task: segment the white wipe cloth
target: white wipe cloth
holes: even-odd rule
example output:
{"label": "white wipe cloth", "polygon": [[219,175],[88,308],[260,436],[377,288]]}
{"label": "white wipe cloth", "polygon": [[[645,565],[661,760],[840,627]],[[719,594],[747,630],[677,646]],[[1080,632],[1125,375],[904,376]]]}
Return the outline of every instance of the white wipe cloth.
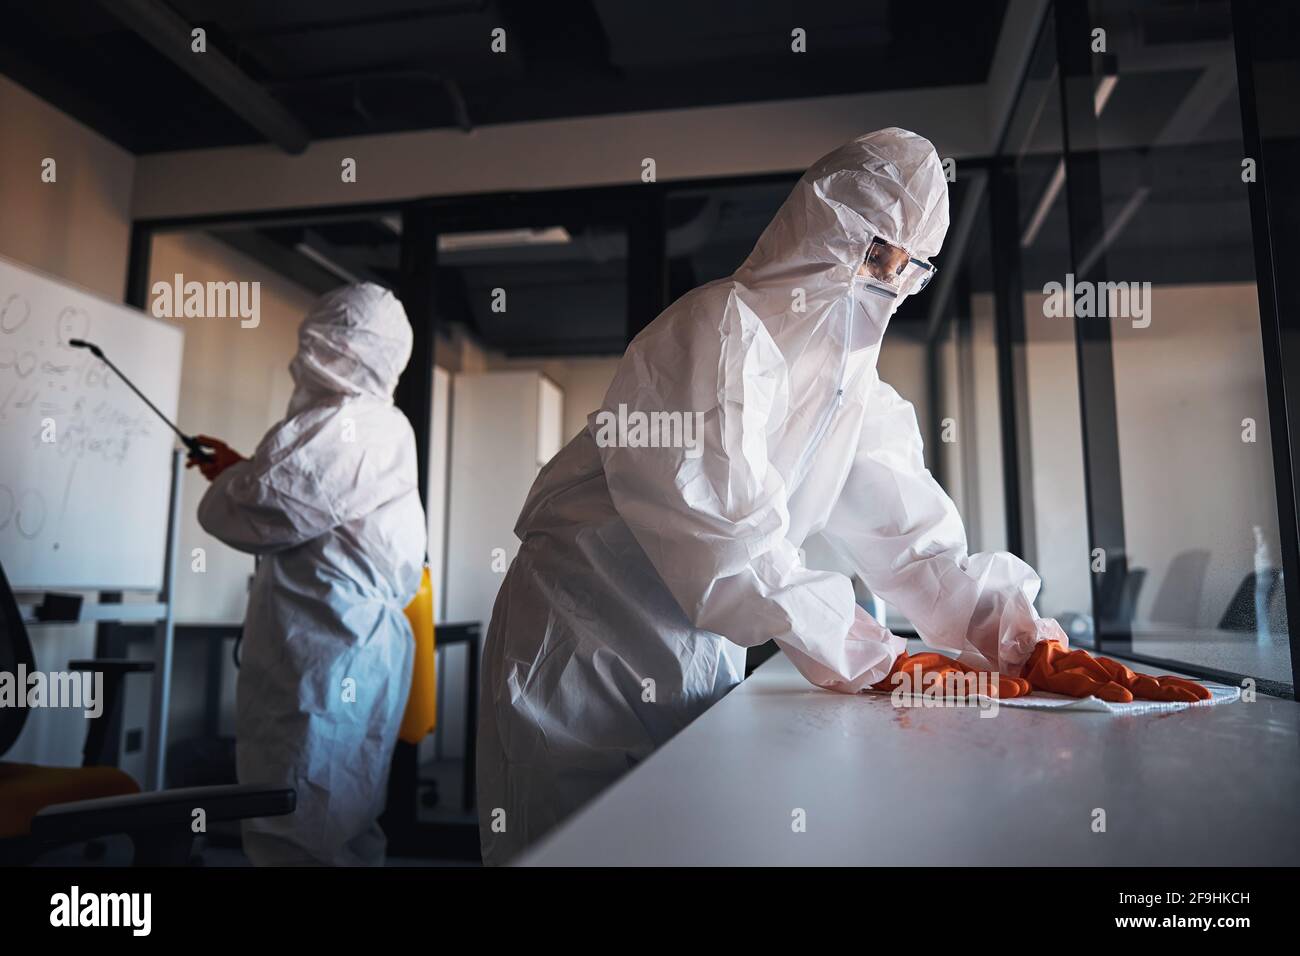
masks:
{"label": "white wipe cloth", "polygon": [[[1214,684],[1203,683],[1212,695],[1211,699],[1193,703],[1138,700],[1128,703],[1118,703],[1108,702],[1095,697],[1073,698],[1036,690],[1030,696],[997,701],[998,706],[1003,707],[1063,711],[1110,713],[1116,715],[1139,715],[1151,713],[1166,713],[1194,707],[1207,707],[1238,701],[1241,695],[1240,688]],[[991,706],[994,699],[978,694],[971,706]],[[912,695],[912,706],[925,706],[925,699],[922,693]],[[891,690],[868,690],[863,692],[878,695],[891,695]]]}
{"label": "white wipe cloth", "polygon": [[1138,700],[1128,703],[1118,703],[1108,702],[1092,696],[1085,698],[1072,698],[1040,691],[1035,691],[1027,697],[999,700],[999,706],[1035,709],[1104,712],[1119,715],[1132,715],[1169,712],[1195,707],[1207,707],[1240,700],[1241,688],[1204,683],[1212,695],[1211,699],[1192,703]]}

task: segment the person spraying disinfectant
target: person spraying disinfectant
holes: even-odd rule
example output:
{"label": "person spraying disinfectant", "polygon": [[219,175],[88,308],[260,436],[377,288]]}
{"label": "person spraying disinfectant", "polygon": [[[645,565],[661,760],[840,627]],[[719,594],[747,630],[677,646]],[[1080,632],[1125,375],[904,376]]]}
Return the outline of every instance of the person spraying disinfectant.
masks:
{"label": "person spraying disinfectant", "polygon": [[285,417],[269,431],[248,460],[214,437],[196,436],[212,453],[210,461],[192,461],[212,483],[197,509],[201,527],[233,548],[260,556],[247,611],[237,694],[237,761],[239,782],[294,786],[298,807],[292,815],[244,822],[244,850],[257,865],[380,865],[387,845],[377,820],[385,805],[388,772],[411,681],[414,641],[403,610],[419,588],[426,547],[426,522],[417,489],[416,446],[412,427],[391,399],[412,350],[412,330],[399,300],[376,284],[341,287],[321,298],[303,320],[290,370],[295,386]]}

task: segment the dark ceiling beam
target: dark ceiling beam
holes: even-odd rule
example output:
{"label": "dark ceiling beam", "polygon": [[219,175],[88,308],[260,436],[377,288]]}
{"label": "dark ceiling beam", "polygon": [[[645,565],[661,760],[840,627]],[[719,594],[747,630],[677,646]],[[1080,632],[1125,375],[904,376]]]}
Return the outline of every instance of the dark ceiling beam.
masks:
{"label": "dark ceiling beam", "polygon": [[348,282],[369,282],[386,287],[391,287],[391,280],[387,280],[376,274],[363,259],[355,255],[349,250],[330,242],[312,229],[304,229],[295,249],[302,255]]}
{"label": "dark ceiling beam", "polygon": [[[1002,142],[1009,129],[1016,105],[1036,49],[1039,35],[1049,6],[1048,0],[1012,0],[1007,5],[991,59],[987,82],[989,101],[989,154],[1005,151]],[[1055,90],[1055,83],[1046,85]]]}
{"label": "dark ceiling beam", "polygon": [[353,109],[369,122],[373,119],[364,109],[361,94],[365,84],[383,80],[434,85],[441,89],[446,96],[457,125],[464,133],[472,132],[474,127],[469,115],[467,103],[460,85],[451,75],[429,70],[410,68],[397,68],[360,72],[302,76],[269,84],[271,90],[310,90],[333,86],[348,87],[351,93]]}
{"label": "dark ceiling beam", "polygon": [[249,229],[242,231],[230,231],[208,232],[209,236],[294,284],[318,296],[336,287],[340,284],[334,275],[296,252],[255,229]]}
{"label": "dark ceiling beam", "polygon": [[211,49],[204,53],[191,52],[191,25],[159,0],[100,0],[103,7],[199,83],[253,128],[290,155],[300,155],[309,144],[310,136],[306,128],[280,103],[219,51]]}

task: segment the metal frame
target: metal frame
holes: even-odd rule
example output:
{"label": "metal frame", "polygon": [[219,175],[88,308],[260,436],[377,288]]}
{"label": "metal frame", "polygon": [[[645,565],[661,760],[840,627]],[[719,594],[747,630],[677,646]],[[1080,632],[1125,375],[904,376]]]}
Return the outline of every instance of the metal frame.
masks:
{"label": "metal frame", "polygon": [[[642,210],[633,214],[628,224],[627,338],[629,342],[658,316],[667,305],[669,278],[667,243],[668,223],[666,190],[657,183],[637,188],[636,199]],[[643,262],[643,268],[634,271],[633,262]]]}
{"label": "metal frame", "polygon": [[[1256,159],[1256,183],[1248,185],[1269,417],[1280,544],[1288,624],[1293,693],[1300,684],[1300,490],[1297,486],[1295,457],[1300,450],[1300,286],[1294,268],[1277,268],[1277,263],[1293,264],[1300,252],[1297,224],[1300,220],[1300,189],[1291,173],[1298,152],[1293,135],[1289,136],[1296,90],[1269,89],[1265,98],[1258,97],[1257,81],[1277,83],[1282,77],[1277,70],[1261,70],[1256,48],[1261,44],[1293,43],[1296,14],[1279,6],[1262,8],[1258,0],[1232,0],[1232,16],[1244,143],[1247,156]],[[1300,76],[1300,60],[1293,46],[1287,47],[1292,77]],[[1281,32],[1273,19],[1291,16],[1290,28]],[[1267,169],[1275,161],[1284,174],[1270,180]]]}
{"label": "metal frame", "polygon": [[1012,161],[1000,157],[990,169],[990,206],[992,241],[998,254],[993,257],[996,353],[998,361],[998,383],[1007,549],[1033,565],[1036,559],[1034,517],[1032,509],[1024,507],[1024,502],[1032,502],[1032,465],[1029,448],[1028,379],[1025,350],[1026,340],[1019,252],[1018,198]]}
{"label": "metal frame", "polygon": [[428,205],[416,204],[402,209],[402,231],[400,247],[398,296],[412,325],[413,341],[411,357],[401,375],[394,392],[394,404],[405,413],[414,430],[417,455],[417,490],[427,515],[429,483],[429,444],[433,412],[433,381],[439,320],[436,305],[437,221]]}
{"label": "metal frame", "polygon": [[[1106,637],[1131,646],[1131,621],[1120,617],[1105,619],[1109,609],[1102,604],[1105,594],[1118,594],[1128,570],[1121,475],[1116,390],[1110,322],[1074,319],[1085,485],[1085,499],[1090,555],[1100,548],[1105,556],[1105,574],[1090,573],[1095,648],[1102,651]],[[1062,123],[1062,157],[1066,167],[1065,188],[1069,224],[1071,263],[1078,281],[1106,281],[1106,258],[1104,253],[1092,256],[1085,273],[1079,266],[1105,233],[1097,123],[1092,103],[1093,56],[1088,45],[1092,37],[1086,0],[1064,0],[1055,4],[1055,30]],[[1114,574],[1120,574],[1118,587],[1110,586]]]}
{"label": "metal frame", "polygon": [[184,452],[179,447],[172,450],[172,471],[163,581],[160,599],[165,608],[164,616],[155,625],[153,652],[154,666],[149,715],[150,735],[146,752],[146,785],[148,790],[162,790],[165,785],[166,757],[170,703],[175,624],[175,588],[181,519],[181,480],[184,469]]}
{"label": "metal frame", "polygon": [[937,324],[934,334],[927,338],[925,344],[925,372],[927,381],[928,429],[924,439],[926,446],[931,450],[929,466],[934,478],[941,486],[945,485],[946,471],[943,457],[939,452],[941,445],[942,395],[941,383],[943,376],[940,353],[941,340],[945,324],[941,321]]}
{"label": "metal frame", "polygon": [[974,328],[970,274],[968,270],[962,270],[956,281],[953,303],[956,307],[956,355],[958,374],[957,391],[961,408],[958,425],[963,446],[960,462],[963,501],[967,504],[966,528],[968,539],[982,542],[986,540],[983,536],[980,489],[979,462],[975,454],[966,454],[964,449],[976,449],[978,445],[978,421],[976,387]]}

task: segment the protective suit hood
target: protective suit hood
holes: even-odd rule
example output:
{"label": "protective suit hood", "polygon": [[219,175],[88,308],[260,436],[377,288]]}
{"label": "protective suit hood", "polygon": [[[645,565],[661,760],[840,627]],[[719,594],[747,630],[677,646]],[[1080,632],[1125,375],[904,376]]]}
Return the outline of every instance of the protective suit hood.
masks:
{"label": "protective suit hood", "polygon": [[310,406],[341,397],[367,397],[390,401],[397,382],[411,355],[413,334],[402,305],[390,291],[372,283],[344,286],[319,298],[299,326],[299,348],[289,367],[296,386],[289,406],[291,414]]}
{"label": "protective suit hood", "polygon": [[801,177],[741,267],[725,284],[734,287],[742,312],[760,322],[780,354],[784,382],[774,385],[789,413],[789,427],[770,444],[769,457],[792,490],[798,486],[832,408],[850,391],[865,387],[873,376],[878,353],[893,307],[874,310],[864,325],[853,282],[875,235],[905,247],[917,258],[929,258],[939,251],[949,224],[947,184],[939,157],[928,139],[903,129],[888,128],[858,137],[821,158]]}
{"label": "protective suit hood", "polygon": [[892,127],[861,136],[830,152],[811,166],[800,179],[735,276],[747,285],[762,285],[779,280],[802,286],[810,279],[847,283],[862,263],[871,239],[877,235],[909,249],[914,256],[926,259],[938,254],[949,225],[948,189],[941,162],[930,141],[912,132]]}

